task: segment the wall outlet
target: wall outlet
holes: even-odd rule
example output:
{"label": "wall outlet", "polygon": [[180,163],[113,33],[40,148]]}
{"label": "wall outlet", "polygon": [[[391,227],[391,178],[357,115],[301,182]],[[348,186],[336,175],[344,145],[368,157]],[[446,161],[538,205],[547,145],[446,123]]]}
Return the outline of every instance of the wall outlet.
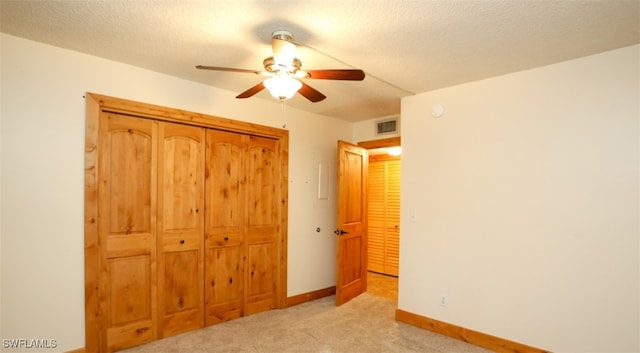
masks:
{"label": "wall outlet", "polygon": [[441,294],[440,299],[440,306],[446,307],[448,303],[448,298],[446,294]]}

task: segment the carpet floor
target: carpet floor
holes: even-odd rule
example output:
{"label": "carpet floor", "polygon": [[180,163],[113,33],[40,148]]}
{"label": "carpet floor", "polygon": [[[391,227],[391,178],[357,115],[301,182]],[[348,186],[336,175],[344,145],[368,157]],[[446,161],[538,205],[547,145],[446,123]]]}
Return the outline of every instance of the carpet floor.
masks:
{"label": "carpet floor", "polygon": [[[398,301],[393,299],[393,294],[385,296],[374,294],[376,286],[370,286],[370,291],[359,296],[339,307],[335,307],[335,295],[281,310],[274,310],[252,315],[157,341],[122,351],[129,353],[173,353],[184,352],[197,353],[201,352],[214,353],[218,352],[259,353],[306,353],[327,353],[388,352],[400,353],[405,352],[428,353],[486,353],[491,351],[406,324],[395,321],[395,311]],[[373,280],[383,280],[374,274]],[[385,281],[393,287],[393,282]]]}

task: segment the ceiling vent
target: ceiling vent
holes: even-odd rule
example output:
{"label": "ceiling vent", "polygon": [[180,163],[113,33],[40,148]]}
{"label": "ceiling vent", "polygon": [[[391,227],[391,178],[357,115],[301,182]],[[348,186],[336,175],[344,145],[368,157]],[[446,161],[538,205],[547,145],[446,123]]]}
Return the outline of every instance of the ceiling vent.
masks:
{"label": "ceiling vent", "polygon": [[381,135],[386,134],[397,133],[398,131],[398,119],[396,116],[395,118],[383,120],[376,122],[376,135]]}

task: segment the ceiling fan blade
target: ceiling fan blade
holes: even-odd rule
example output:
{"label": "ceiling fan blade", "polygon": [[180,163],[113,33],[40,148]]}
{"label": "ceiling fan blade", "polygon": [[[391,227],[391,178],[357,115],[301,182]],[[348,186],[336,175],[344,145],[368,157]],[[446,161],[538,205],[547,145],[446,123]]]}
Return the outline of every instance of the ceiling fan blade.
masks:
{"label": "ceiling fan blade", "polygon": [[199,69],[205,70],[222,71],[230,72],[249,73],[261,75],[261,71],[250,70],[244,69],[230,68],[222,67],[218,67],[202,65],[197,65],[196,68]]}
{"label": "ceiling fan blade", "polygon": [[360,81],[364,79],[365,75],[364,71],[356,69],[340,69],[336,70],[306,70],[307,74],[306,78],[315,79],[340,80],[353,80]]}
{"label": "ceiling fan blade", "polygon": [[324,100],[327,97],[321,93],[303,82],[301,82],[302,86],[298,91],[300,94],[309,100],[314,103],[317,102]]}
{"label": "ceiling fan blade", "polygon": [[235,97],[240,99],[245,98],[249,98],[263,90],[265,87],[264,85],[261,81],[260,83],[254,86],[243,92],[237,96]]}

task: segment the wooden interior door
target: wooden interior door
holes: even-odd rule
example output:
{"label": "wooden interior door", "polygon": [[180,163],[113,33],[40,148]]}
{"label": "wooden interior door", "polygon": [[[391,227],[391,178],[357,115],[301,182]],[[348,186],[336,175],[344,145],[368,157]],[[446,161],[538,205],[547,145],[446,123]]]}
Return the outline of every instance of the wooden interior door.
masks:
{"label": "wooden interior door", "polygon": [[100,351],[108,352],[148,342],[157,339],[157,298],[156,271],[157,262],[156,235],[156,154],[158,123],[150,120],[139,119],[113,113],[106,113],[101,116],[99,154],[98,213],[99,257],[98,261],[100,274],[99,285],[99,312],[101,319],[101,330]]}
{"label": "wooden interior door", "polygon": [[205,129],[200,127],[160,122],[159,126],[158,167],[158,215],[157,219],[158,237],[158,283],[159,337],[165,337],[203,327],[204,321],[204,185]]}
{"label": "wooden interior door", "polygon": [[278,248],[280,225],[279,221],[280,215],[279,211],[281,202],[278,144],[278,140],[262,137],[248,136],[248,142],[245,175],[246,200],[245,204],[246,226],[246,260],[245,279],[245,316],[275,308],[277,301],[277,290],[276,286],[278,266]]}
{"label": "wooden interior door", "polygon": [[343,141],[338,141],[338,212],[337,219],[338,227],[336,231],[337,237],[337,247],[336,304],[340,305],[366,291],[367,281],[366,261],[367,257],[366,221],[367,207],[367,174],[368,162],[366,149]]}
{"label": "wooden interior door", "polygon": [[205,277],[205,297],[206,315],[205,324],[210,325],[237,318],[243,315],[244,271],[245,247],[244,207],[245,203],[244,186],[246,135],[218,130],[207,130],[206,153],[206,188],[205,245],[206,252]]}

